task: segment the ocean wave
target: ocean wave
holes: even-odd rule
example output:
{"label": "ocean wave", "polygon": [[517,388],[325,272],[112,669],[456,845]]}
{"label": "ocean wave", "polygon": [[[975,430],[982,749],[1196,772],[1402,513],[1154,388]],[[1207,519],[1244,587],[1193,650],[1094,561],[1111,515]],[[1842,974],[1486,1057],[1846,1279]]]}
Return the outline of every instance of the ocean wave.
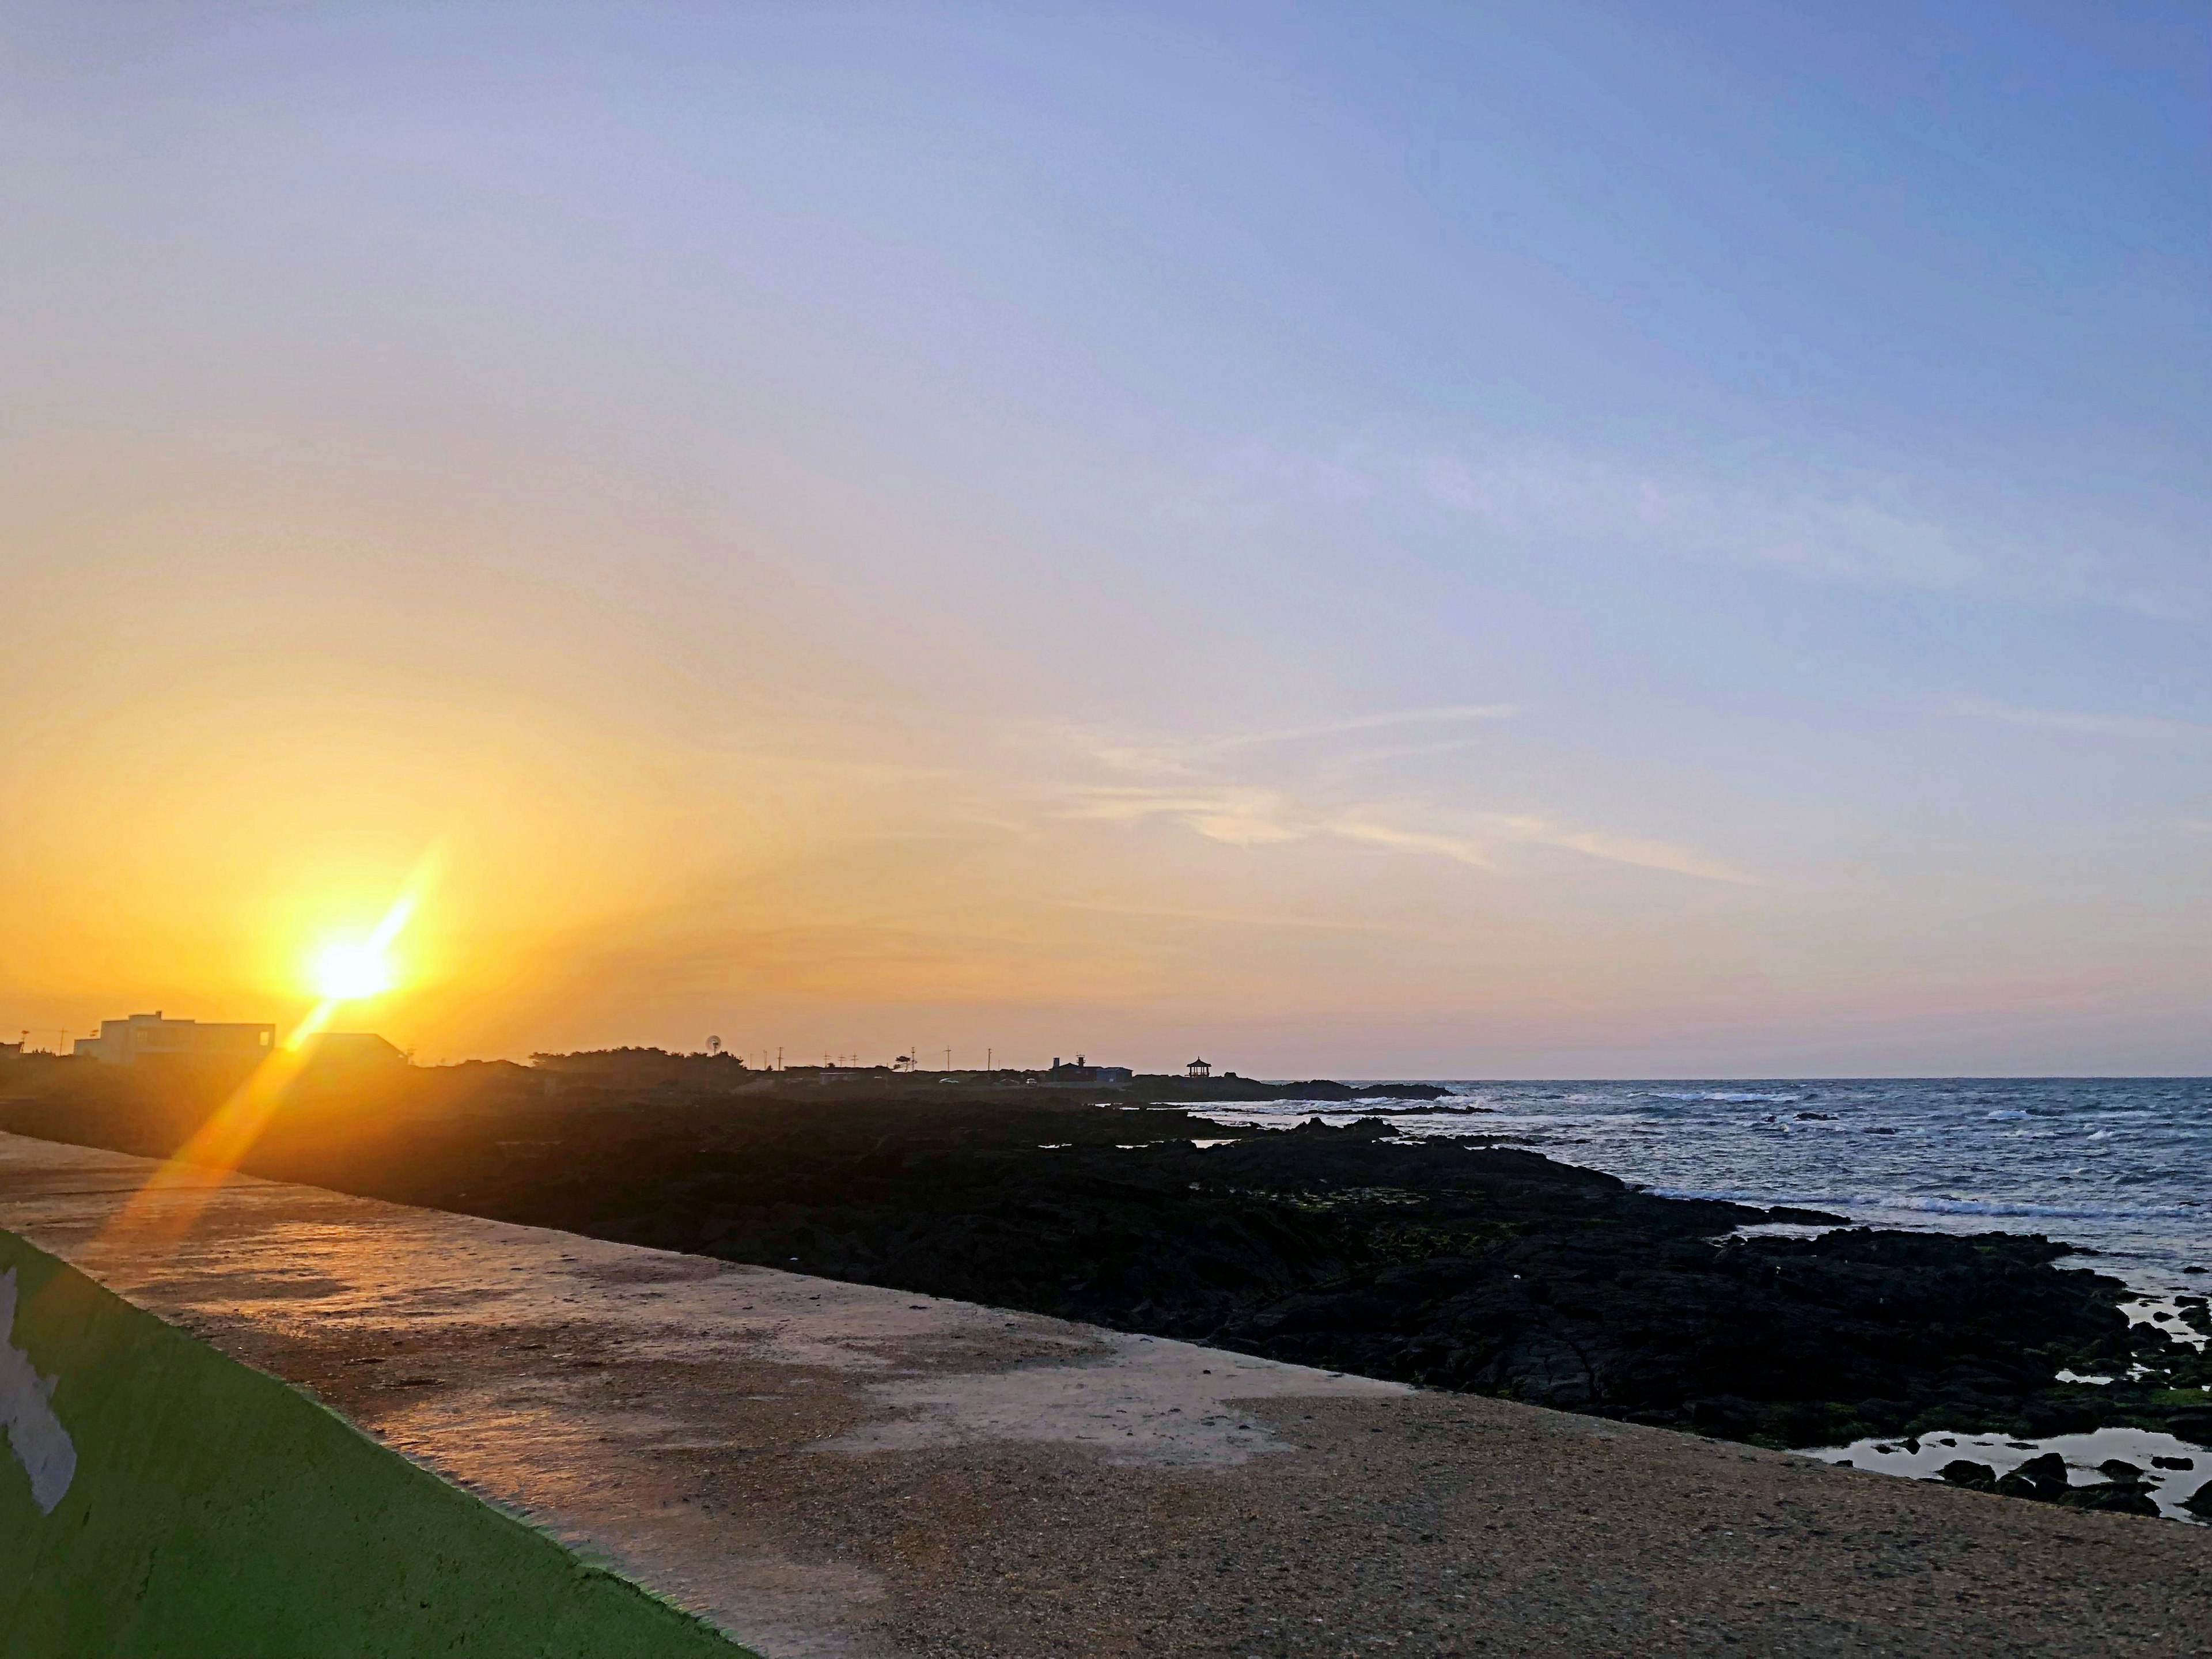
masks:
{"label": "ocean wave", "polygon": [[1651,1186],[1644,1189],[1658,1197],[1846,1210],[1882,1210],[1894,1212],[2002,1218],[2096,1220],[2112,1218],[2182,1218],[2195,1216],[2196,1207],[2185,1205],[2146,1206],[2119,1203],[2041,1204],[2014,1200],[1960,1199],[1877,1194],[1796,1193],[1775,1194],[1747,1189],[1699,1189]]}
{"label": "ocean wave", "polygon": [[2203,1289],[2205,1279],[2184,1276],[2188,1266],[2212,1267],[2212,1191],[2202,1174],[2212,1163],[2212,1080],[1688,1079],[1512,1080],[1432,1079],[1450,1093],[1419,1115],[1391,1100],[1197,1104],[1194,1114],[1219,1122],[1282,1129],[1315,1119],[1338,1125],[1376,1115],[1407,1138],[1469,1137],[1589,1166],[1668,1194],[1818,1208],[1852,1215],[1856,1224],[1956,1234],[1990,1231],[2045,1233],[2092,1250],[2142,1290]]}
{"label": "ocean wave", "polygon": [[1802,1092],[1782,1094],[1731,1091],[1706,1091],[1687,1092],[1653,1091],[1646,1097],[1656,1100],[1726,1103],[1789,1103],[1810,1097]]}

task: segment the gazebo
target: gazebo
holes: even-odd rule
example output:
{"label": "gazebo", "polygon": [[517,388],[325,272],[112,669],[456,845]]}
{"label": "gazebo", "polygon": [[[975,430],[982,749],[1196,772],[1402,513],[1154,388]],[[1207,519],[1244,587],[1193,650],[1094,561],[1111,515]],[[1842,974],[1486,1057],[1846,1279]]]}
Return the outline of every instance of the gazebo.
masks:
{"label": "gazebo", "polygon": [[1188,1062],[1186,1067],[1186,1076],[1193,1078],[1201,1078],[1210,1076],[1212,1068],[1210,1063],[1200,1058]]}

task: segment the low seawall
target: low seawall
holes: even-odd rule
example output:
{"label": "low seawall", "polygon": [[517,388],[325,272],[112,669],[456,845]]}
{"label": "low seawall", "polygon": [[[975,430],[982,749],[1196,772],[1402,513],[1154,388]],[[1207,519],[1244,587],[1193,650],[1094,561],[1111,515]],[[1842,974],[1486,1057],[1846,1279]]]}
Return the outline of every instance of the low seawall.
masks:
{"label": "low seawall", "polygon": [[620,1577],[584,1563],[550,1539],[374,1442],[315,1401],[123,1301],[69,1266],[11,1234],[0,1231],[0,1407],[10,1455],[0,1460],[0,1656],[527,1655],[738,1656],[745,1651]]}
{"label": "low seawall", "polygon": [[1492,1399],[1433,1392],[1020,1313],[245,1177],[163,1178],[146,1159],[0,1134],[0,1224],[50,1255],[10,1248],[22,1295],[12,1340],[72,1439],[68,1489],[41,1513],[25,1463],[0,1461],[0,1654],[724,1652],[673,1603],[768,1659],[918,1659],[954,1654],[1115,1659],[1302,1659],[1385,1652],[1525,1658],[1998,1655],[2002,1659],[2160,1659],[2200,1649],[2212,1607],[2212,1528],[2069,1510]]}

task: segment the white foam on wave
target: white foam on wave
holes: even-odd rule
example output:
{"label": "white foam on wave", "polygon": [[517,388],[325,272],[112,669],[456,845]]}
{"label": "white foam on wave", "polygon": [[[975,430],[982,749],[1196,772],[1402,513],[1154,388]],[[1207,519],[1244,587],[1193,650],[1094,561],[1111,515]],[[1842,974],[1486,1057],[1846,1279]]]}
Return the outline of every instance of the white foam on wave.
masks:
{"label": "white foam on wave", "polygon": [[1729,1103],[1793,1103],[1810,1097],[1801,1092],[1784,1094],[1735,1091],[1700,1091],[1692,1092],[1652,1091],[1648,1098],[1682,1102]]}
{"label": "white foam on wave", "polygon": [[2152,1206],[2116,1204],[2051,1205],[2011,1201],[1862,1193],[1772,1193],[1744,1188],[1706,1189],[1653,1186],[1644,1188],[1656,1197],[1838,1209],[1869,1209],[1918,1213],[1998,1218],[2096,1219],[2153,1217],[2171,1218],[2193,1216],[2197,1211],[2187,1206]]}
{"label": "white foam on wave", "polygon": [[1956,1233],[2002,1231],[2042,1233],[2075,1245],[2141,1292],[2191,1291],[2191,1269],[2212,1267],[2212,1196],[2200,1176],[2212,1153],[2212,1079],[1768,1079],[1514,1080],[1433,1079],[1451,1094],[1419,1115],[1395,1101],[1206,1103],[1194,1111],[1217,1122],[1283,1129],[1314,1119],[1335,1125],[1378,1115],[1405,1139],[1473,1138],[1605,1170],[1660,1194],[1821,1208],[1851,1214],[1856,1224]]}

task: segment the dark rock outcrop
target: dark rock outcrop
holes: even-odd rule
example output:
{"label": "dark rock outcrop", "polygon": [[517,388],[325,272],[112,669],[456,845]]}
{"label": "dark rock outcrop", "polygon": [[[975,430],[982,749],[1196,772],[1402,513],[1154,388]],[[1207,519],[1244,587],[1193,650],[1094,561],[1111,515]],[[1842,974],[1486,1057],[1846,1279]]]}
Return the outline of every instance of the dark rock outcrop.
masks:
{"label": "dark rock outcrop", "polygon": [[2060,1455],[2051,1451],[2027,1460],[1996,1481],[1996,1490],[2008,1495],[2054,1501],[2067,1492],[2069,1483],[2066,1463]]}
{"label": "dark rock outcrop", "polygon": [[1996,1476],[1991,1465],[1960,1458],[1946,1463],[1938,1473],[1940,1478],[1949,1484],[1978,1490],[1996,1490]]}
{"label": "dark rock outcrop", "polygon": [[[559,1093],[435,1072],[372,1100],[319,1100],[282,1114],[244,1162],[252,1173],[620,1240],[1198,1340],[1277,1358],[1778,1445],[1807,1447],[1949,1429],[2045,1434],[2140,1416],[2196,1356],[2164,1334],[2129,1327],[2118,1281],[2058,1267],[2069,1247],[2032,1235],[1956,1237],[1843,1227],[1815,1237],[1735,1237],[1745,1224],[1818,1214],[1652,1196],[1607,1175],[1462,1138],[1401,1141],[1384,1121],[1240,1133],[1173,1110],[1020,1100],[791,1101],[668,1087],[622,1091],[589,1076],[562,1076]],[[93,1079],[106,1097],[0,1104],[0,1127],[166,1154],[198,1118],[131,1097],[129,1080]],[[2100,1389],[2056,1384],[2056,1368],[2075,1363],[2168,1367],[2151,1382]]]}
{"label": "dark rock outcrop", "polygon": [[2067,1488],[2056,1500],[2069,1507],[2098,1511],[2155,1516],[2160,1513],[2156,1502],[2137,1481],[2114,1481]]}

